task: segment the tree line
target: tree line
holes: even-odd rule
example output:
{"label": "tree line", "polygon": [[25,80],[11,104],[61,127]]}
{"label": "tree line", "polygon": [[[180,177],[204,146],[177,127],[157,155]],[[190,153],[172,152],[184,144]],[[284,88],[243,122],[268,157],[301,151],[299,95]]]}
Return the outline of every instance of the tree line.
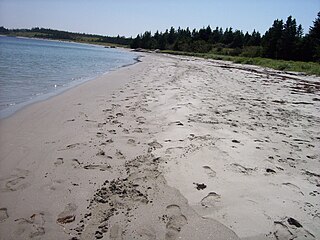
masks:
{"label": "tree line", "polygon": [[171,27],[164,32],[157,31],[152,35],[150,31],[137,35],[130,44],[131,48],[135,48],[169,50],[188,52],[195,52],[206,53],[210,52],[237,56],[258,57],[264,57],[276,59],[310,61],[320,61],[320,11],[307,34],[303,35],[303,30],[301,25],[297,25],[296,20],[290,15],[285,22],[282,20],[275,20],[272,25],[263,36],[259,32],[254,30],[251,34],[247,32],[245,34],[239,30],[233,30],[231,27],[224,30],[218,27],[213,29],[209,26],[199,29],[201,30],[193,29],[192,31],[188,28],[184,29]]}
{"label": "tree line", "polygon": [[50,39],[58,40],[77,41],[82,41],[96,43],[109,43],[123,45],[130,45],[132,41],[132,38],[127,38],[118,36],[116,37],[104,36],[92,34],[78,33],[69,32],[65,31],[49,29],[45,28],[40,28],[36,27],[31,29],[8,29],[2,26],[0,29],[0,34],[17,36],[24,35],[33,37],[37,38]]}
{"label": "tree line", "polygon": [[164,32],[156,31],[153,35],[149,30],[133,39],[119,36],[115,37],[81,33],[75,33],[64,31],[43,28],[21,29],[6,29],[4,26],[0,27],[0,34],[16,36],[24,36],[51,39],[85,42],[126,45],[135,48],[169,50],[188,52],[209,53],[238,56],[251,57],[263,57],[276,59],[293,60],[320,62],[320,11],[307,34],[303,34],[302,26],[297,24],[296,20],[290,15],[285,22],[282,20],[275,20],[270,28],[262,36],[257,30],[250,33],[232,29],[231,27],[224,29],[217,27],[213,29],[209,26],[198,29],[193,29],[192,31],[188,28],[184,29],[171,27]]}

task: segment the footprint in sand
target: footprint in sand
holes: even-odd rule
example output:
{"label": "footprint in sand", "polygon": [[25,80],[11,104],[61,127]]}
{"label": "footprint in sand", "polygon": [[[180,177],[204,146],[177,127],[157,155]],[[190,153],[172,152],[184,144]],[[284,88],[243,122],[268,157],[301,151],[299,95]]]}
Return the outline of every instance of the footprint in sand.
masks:
{"label": "footprint in sand", "polygon": [[145,118],[141,116],[136,118],[136,122],[139,124],[144,124],[146,120],[146,118]]}
{"label": "footprint in sand", "polygon": [[136,145],[136,143],[134,139],[128,139],[127,143],[131,145]]}
{"label": "footprint in sand", "polygon": [[101,171],[105,171],[111,168],[111,166],[109,165],[104,165],[94,164],[90,164],[83,167],[83,168],[87,170],[93,170],[97,169]]}
{"label": "footprint in sand", "polygon": [[15,168],[15,172],[17,172],[10,177],[5,179],[5,185],[2,191],[15,191],[22,190],[30,186],[30,183],[26,182],[26,177],[28,176],[29,172],[28,170],[16,169]]}
{"label": "footprint in sand", "polygon": [[14,220],[16,221],[18,225],[16,229],[16,234],[19,235],[19,239],[30,239],[28,238],[35,239],[41,239],[44,234],[45,234],[45,230],[44,226],[45,222],[44,214],[42,213],[36,213],[31,216],[32,217],[26,218],[22,218]]}
{"label": "footprint in sand", "polygon": [[282,183],[282,185],[287,187],[291,189],[296,192],[300,193],[300,194],[304,195],[300,188],[296,185],[288,182],[284,183]]}
{"label": "footprint in sand", "polygon": [[63,164],[64,162],[63,158],[57,158],[57,159],[54,163],[55,166],[58,166]]}
{"label": "footprint in sand", "polygon": [[123,113],[119,112],[120,113],[116,113],[116,117],[123,117],[125,115]]}
{"label": "footprint in sand", "polygon": [[135,133],[143,133],[143,129],[141,128],[136,128],[132,131]]}
{"label": "footprint in sand", "polygon": [[73,203],[68,203],[64,210],[64,211],[59,214],[57,219],[57,223],[61,224],[65,224],[73,222],[75,219],[75,212],[77,209],[77,205]]}
{"label": "footprint in sand", "polygon": [[27,177],[22,176],[20,177],[16,177],[11,180],[7,181],[6,185],[5,185],[7,190],[12,191],[16,191],[21,190],[26,188],[31,185],[30,184],[26,182],[24,182],[26,178]]}
{"label": "footprint in sand", "polygon": [[156,233],[155,229],[151,226],[143,226],[143,227],[138,229],[137,232],[138,236],[139,234],[139,239],[144,240],[154,240],[158,239],[156,237]]}
{"label": "footprint in sand", "polygon": [[129,130],[124,128],[122,132],[126,134],[129,134],[130,133]]}
{"label": "footprint in sand", "polygon": [[174,152],[178,152],[177,153],[182,151],[183,149],[183,147],[169,147],[171,148],[167,148],[165,151],[165,154],[173,154]]}
{"label": "footprint in sand", "polygon": [[216,172],[215,171],[210,168],[212,167],[207,166],[203,166],[204,169],[206,173],[209,177],[216,177]]}
{"label": "footprint in sand", "polygon": [[117,224],[115,224],[111,226],[110,231],[110,239],[113,240],[121,240],[122,238],[122,231],[119,225]]}
{"label": "footprint in sand", "polygon": [[73,143],[75,144],[71,144],[67,145],[65,149],[60,149],[63,150],[71,149],[75,148],[81,144],[79,143]]}
{"label": "footprint in sand", "polygon": [[200,203],[201,203],[201,205],[207,208],[208,207],[212,207],[216,206],[219,201],[220,203],[220,198],[222,197],[218,194],[214,192],[210,192],[209,194],[202,199]]}
{"label": "footprint in sand", "polygon": [[120,159],[125,159],[125,156],[124,155],[120,150],[116,149],[116,151],[115,155]]}
{"label": "footprint in sand", "polygon": [[0,208],[0,222],[2,222],[6,221],[9,217],[8,213],[7,208]]}
{"label": "footprint in sand", "polygon": [[274,231],[273,233],[276,238],[276,239],[280,240],[295,239],[316,239],[314,235],[312,233],[305,229],[303,227],[297,220],[291,217],[286,217],[280,221],[274,221]]}
{"label": "footprint in sand", "polygon": [[153,150],[162,148],[163,146],[155,140],[147,144],[153,149],[151,150]]}
{"label": "footprint in sand", "polygon": [[73,167],[76,168],[80,167],[81,165],[80,161],[79,160],[74,158],[74,159],[71,160],[72,164]]}
{"label": "footprint in sand", "polygon": [[114,130],[109,130],[107,131],[111,134],[116,134],[116,130],[112,129]]}
{"label": "footprint in sand", "polygon": [[242,165],[237,163],[233,163],[229,165],[231,166],[230,167],[232,171],[245,174],[249,174],[257,169],[246,167],[245,167]]}
{"label": "footprint in sand", "polygon": [[174,240],[178,239],[179,233],[181,230],[183,226],[187,224],[187,218],[181,213],[181,209],[178,205],[174,205],[174,204],[166,207],[166,214],[168,217],[168,221],[166,225],[166,229],[165,240]]}

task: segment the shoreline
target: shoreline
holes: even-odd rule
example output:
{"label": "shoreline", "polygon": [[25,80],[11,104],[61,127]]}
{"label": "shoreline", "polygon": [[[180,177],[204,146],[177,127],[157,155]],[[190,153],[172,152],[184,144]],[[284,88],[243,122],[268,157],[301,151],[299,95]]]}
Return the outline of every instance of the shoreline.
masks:
{"label": "shoreline", "polygon": [[316,137],[320,126],[318,91],[315,87],[320,78],[300,76],[298,80],[287,78],[286,74],[277,73],[257,67],[238,69],[237,65],[221,61],[211,61],[189,57],[181,57],[139,53],[143,56],[141,62],[122,68],[80,85],[50,99],[30,105],[7,119],[0,120],[0,236],[17,239],[131,239],[135,237],[139,239],[221,239],[270,240],[292,238],[316,239],[320,235],[317,197],[320,180],[316,171],[319,167],[319,141]]}
{"label": "shoreline", "polygon": [[[16,103],[1,110],[0,111],[0,119],[4,119],[8,118],[17,112],[33,104],[38,102],[45,101],[51,98],[59,95],[73,88],[83,84],[89,81],[91,81],[104,75],[117,70],[121,68],[129,66],[138,63],[141,56],[142,55],[139,55],[133,58],[134,63],[130,64],[125,64],[109,70],[101,74],[94,76],[78,80],[72,81],[63,85],[63,86],[58,87],[58,88],[46,93],[40,93],[26,101],[18,103]],[[68,41],[63,41],[46,39],[42,39],[23,37],[18,37],[16,38],[21,38],[38,40],[49,41],[66,42]],[[128,52],[128,49],[125,49],[119,48],[119,51],[124,51]],[[86,43],[70,42],[68,43],[84,44]],[[87,44],[87,45],[91,46],[95,44]],[[10,36],[3,35],[3,36],[10,37]],[[100,47],[102,46],[100,45],[96,45]]]}
{"label": "shoreline", "polygon": [[[28,37],[21,36],[7,35],[0,34],[0,38],[1,36],[8,37],[16,38],[27,39],[31,39],[43,41],[50,41],[55,42],[70,43],[81,44],[86,45],[100,47],[104,48],[105,47],[110,47],[110,45],[106,45],[109,43],[104,44],[100,44],[87,42],[81,42],[66,40],[52,39],[48,38],[44,38]],[[119,49],[126,50],[130,50],[130,48],[128,48],[120,46],[117,46],[114,48]]]}

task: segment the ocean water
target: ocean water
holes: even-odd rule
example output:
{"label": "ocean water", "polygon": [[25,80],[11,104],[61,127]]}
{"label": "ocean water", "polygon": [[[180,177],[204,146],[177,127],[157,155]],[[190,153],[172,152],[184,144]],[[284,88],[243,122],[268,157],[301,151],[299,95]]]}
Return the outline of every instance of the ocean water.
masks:
{"label": "ocean water", "polygon": [[134,64],[137,60],[137,54],[117,49],[106,48],[99,46],[84,44],[53,41],[0,36],[0,118],[7,117],[24,106],[37,101],[42,100],[59,93],[69,88],[126,65]]}

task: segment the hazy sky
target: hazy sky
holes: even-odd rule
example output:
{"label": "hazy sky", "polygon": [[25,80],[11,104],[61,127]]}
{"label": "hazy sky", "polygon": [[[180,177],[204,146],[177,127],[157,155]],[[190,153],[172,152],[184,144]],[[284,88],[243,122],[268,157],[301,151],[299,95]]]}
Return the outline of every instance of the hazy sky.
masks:
{"label": "hazy sky", "polygon": [[304,32],[308,32],[309,27],[316,17],[318,11],[320,11],[320,0],[197,0],[86,0],[0,0],[0,26],[4,26],[7,28],[22,28],[41,27],[78,32],[93,33],[112,36],[120,35],[123,36],[134,36],[147,30],[153,31],[158,30],[163,31],[171,26],[184,28],[188,27],[198,29],[209,24],[213,28],[217,26],[225,28],[230,27],[241,30],[251,32],[254,28],[263,34],[272,24],[275,19],[286,19],[290,14],[296,19],[298,24],[302,24]]}

